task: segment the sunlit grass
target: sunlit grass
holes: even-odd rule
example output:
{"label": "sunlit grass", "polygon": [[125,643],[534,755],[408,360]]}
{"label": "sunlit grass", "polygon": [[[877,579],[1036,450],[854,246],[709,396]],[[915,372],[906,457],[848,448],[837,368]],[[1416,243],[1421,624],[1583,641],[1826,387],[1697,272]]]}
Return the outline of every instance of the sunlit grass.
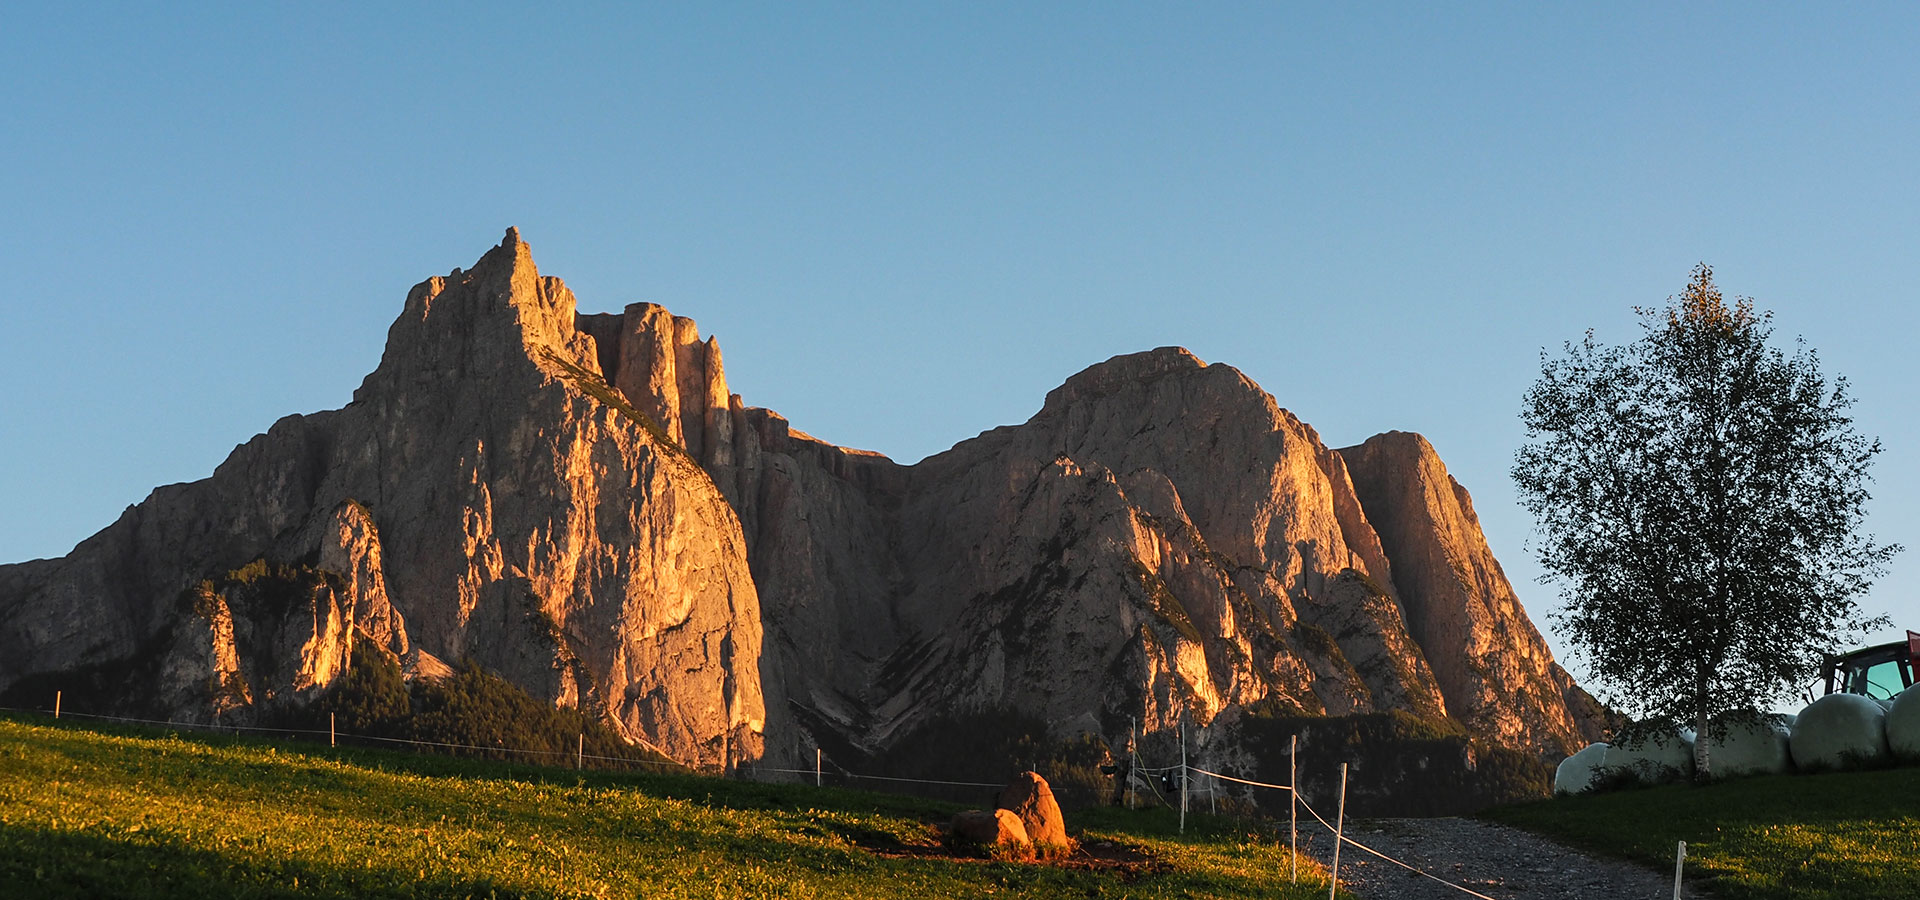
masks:
{"label": "sunlit grass", "polygon": [[1304,897],[1324,895],[1323,870],[1308,865],[1297,888],[1287,882],[1286,854],[1269,833],[1225,820],[1192,823],[1182,839],[1167,812],[1094,811],[1069,822],[1089,840],[1112,840],[1141,849],[1158,861],[1151,871],[1120,873],[901,853],[930,841],[929,823],[947,820],[956,805],[891,795],[694,777],[572,772],[448,758],[117,729],[93,730],[22,718],[0,719],[0,897],[662,897]]}
{"label": "sunlit grass", "polygon": [[1807,898],[1813,900],[1920,897],[1920,768],[1740,779],[1707,786],[1670,786],[1557,799],[1488,811],[1487,818],[1670,870],[1678,841],[1687,841],[1687,867],[1720,898]]}

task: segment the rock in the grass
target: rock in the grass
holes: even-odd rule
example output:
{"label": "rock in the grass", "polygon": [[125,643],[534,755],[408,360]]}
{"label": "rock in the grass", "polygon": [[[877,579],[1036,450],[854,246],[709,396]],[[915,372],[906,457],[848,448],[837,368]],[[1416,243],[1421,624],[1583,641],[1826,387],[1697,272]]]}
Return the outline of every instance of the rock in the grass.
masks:
{"label": "rock in the grass", "polygon": [[1713,729],[1718,735],[1709,745],[1709,762],[1712,774],[1717,777],[1785,773],[1791,768],[1790,731],[1784,716],[1754,713],[1733,713],[1716,720],[1717,725],[1725,728],[1724,732]]}
{"label": "rock in the grass", "polygon": [[1020,854],[1032,846],[1023,822],[1016,813],[1005,809],[989,810],[969,810],[956,814],[950,825],[950,833],[956,843],[989,848],[1003,847]]}
{"label": "rock in the grass", "polygon": [[1027,837],[1034,843],[1062,847],[1071,847],[1071,840],[1066,833],[1063,816],[1046,780],[1036,772],[1028,771],[1019,774],[1002,790],[997,803],[999,809],[1012,811],[1023,823]]}
{"label": "rock in the grass", "polygon": [[1895,697],[1885,723],[1886,735],[1891,753],[1897,758],[1906,762],[1920,762],[1920,690],[1907,689]]}
{"label": "rock in the grass", "polygon": [[1694,737],[1691,731],[1657,728],[1641,735],[1618,738],[1607,747],[1601,764],[1604,769],[1622,772],[1645,784],[1658,784],[1690,778],[1694,771],[1693,748]]}
{"label": "rock in the grass", "polygon": [[1790,747],[1794,765],[1806,770],[1848,769],[1884,760],[1889,754],[1886,726],[1887,710],[1870,698],[1858,694],[1836,693],[1818,699],[1800,712],[1791,733]]}
{"label": "rock in the grass", "polygon": [[1593,743],[1562,761],[1556,769],[1553,786],[1555,795],[1579,794],[1591,788],[1604,760],[1608,745],[1604,743]]}

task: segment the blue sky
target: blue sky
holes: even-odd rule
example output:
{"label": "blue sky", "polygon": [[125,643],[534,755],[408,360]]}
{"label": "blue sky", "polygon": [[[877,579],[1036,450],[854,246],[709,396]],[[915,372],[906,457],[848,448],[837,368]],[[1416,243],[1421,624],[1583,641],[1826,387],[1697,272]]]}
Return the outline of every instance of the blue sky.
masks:
{"label": "blue sky", "polygon": [[[0,562],[61,554],[161,483],[197,479],[278,416],[341,406],[376,360],[409,285],[473,260],[513,224],[592,312],[657,301],[720,337],[733,389],[820,437],[913,461],[992,426],[1025,420],[1067,375],[1110,356],[1172,343],[1241,368],[1338,447],[1392,428],[1424,432],[1474,496],[1491,543],[1544,631],[1556,589],[1538,584],[1507,471],[1523,436],[1516,413],[1541,351],[1593,329],[1610,343],[1637,336],[1631,306],[1662,303],[1706,260],[1727,292],[1752,296],[1855,385],[1859,426],[1883,439],[1870,530],[1920,548],[1920,428],[1914,417],[1920,218],[1920,17],[1911,6],[1603,5],[1363,6],[1056,4],[682,5],[545,12],[520,5],[329,9],[130,6],[74,11],[46,4],[10,8],[0,40],[1,271]],[[1866,604],[1920,629],[1920,578],[1910,551]]]}

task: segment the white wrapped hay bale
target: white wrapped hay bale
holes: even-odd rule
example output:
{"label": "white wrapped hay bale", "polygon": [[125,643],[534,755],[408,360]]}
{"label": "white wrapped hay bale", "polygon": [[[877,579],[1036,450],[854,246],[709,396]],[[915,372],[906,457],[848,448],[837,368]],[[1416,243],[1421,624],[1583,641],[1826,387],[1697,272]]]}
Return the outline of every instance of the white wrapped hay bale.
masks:
{"label": "white wrapped hay bale", "polygon": [[1607,747],[1602,763],[1603,770],[1626,772],[1643,784],[1658,784],[1688,779],[1694,772],[1693,749],[1694,734],[1689,730],[1676,731],[1669,727],[1652,731],[1636,742],[1625,737],[1618,738]]}
{"label": "white wrapped hay bale", "polygon": [[1851,768],[1884,760],[1889,754],[1886,726],[1887,710],[1870,698],[1858,694],[1836,693],[1818,699],[1801,711],[1791,731],[1790,746],[1793,763],[1801,769],[1815,771]]}
{"label": "white wrapped hay bale", "polygon": [[1603,763],[1608,744],[1603,743],[1592,743],[1561,762],[1555,771],[1554,790],[1555,795],[1577,794],[1585,791],[1591,786]]}
{"label": "white wrapped hay bale", "polygon": [[1712,773],[1715,777],[1785,773],[1791,768],[1790,733],[1786,717],[1772,714],[1736,713],[1715,719],[1717,727],[1710,732],[1721,735],[1709,744],[1709,760]]}
{"label": "white wrapped hay bale", "polygon": [[1910,688],[1895,697],[1885,723],[1886,733],[1890,751],[1896,758],[1909,763],[1920,763],[1920,690]]}

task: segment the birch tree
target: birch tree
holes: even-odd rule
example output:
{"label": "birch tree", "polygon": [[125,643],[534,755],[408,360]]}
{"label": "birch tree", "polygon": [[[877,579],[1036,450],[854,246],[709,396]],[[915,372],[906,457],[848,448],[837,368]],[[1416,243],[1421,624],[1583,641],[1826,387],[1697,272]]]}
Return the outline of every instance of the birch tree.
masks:
{"label": "birch tree", "polygon": [[1590,332],[1556,359],[1543,351],[1541,376],[1526,394],[1522,411],[1528,441],[1517,453],[1513,476],[1538,529],[1533,546],[1548,576],[1560,585],[1566,609],[1554,616],[1578,656],[1584,657],[1609,703],[1638,716],[1695,725],[1697,772],[1710,778],[1710,723],[1719,714],[1753,709],[1811,680],[1825,655],[1879,622],[1863,620],[1859,600],[1899,546],[1878,544],[1862,530],[1871,462],[1882,447],[1854,429],[1846,379],[1823,377],[1816,353],[1799,340],[1790,354],[1771,345],[1771,313],[1756,313],[1748,297],[1727,304],[1704,263],[1694,270],[1685,291],[1661,308],[1636,308],[1644,334],[1630,345],[1602,346]]}

